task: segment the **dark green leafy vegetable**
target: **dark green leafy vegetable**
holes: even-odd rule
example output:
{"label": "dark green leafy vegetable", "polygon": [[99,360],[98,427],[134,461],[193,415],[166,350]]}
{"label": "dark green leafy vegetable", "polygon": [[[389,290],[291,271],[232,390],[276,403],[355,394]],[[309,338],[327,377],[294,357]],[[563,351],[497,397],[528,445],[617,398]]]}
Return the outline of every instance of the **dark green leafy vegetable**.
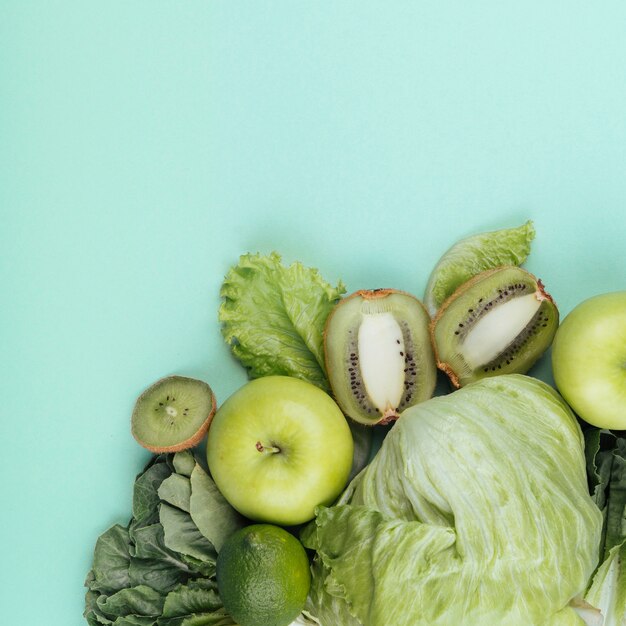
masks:
{"label": "dark green leafy vegetable", "polygon": [[175,455],[172,461],[174,469],[176,473],[185,476],[190,477],[196,465],[195,459],[191,450],[185,450]]}
{"label": "dark green leafy vegetable", "polygon": [[191,473],[190,483],[191,489],[190,507],[189,511],[192,519],[202,534],[207,537],[218,552],[227,537],[232,533],[232,528],[242,525],[241,517],[228,503],[213,481],[198,463]]}
{"label": "dark green leafy vegetable", "polygon": [[191,614],[196,614],[214,611],[221,608],[222,604],[218,594],[216,585],[209,587],[190,584],[188,585],[181,585],[167,595],[163,611],[163,617],[184,617]]}
{"label": "dark green leafy vegetable", "polygon": [[600,610],[604,618],[604,626],[622,626],[626,621],[626,439],[606,430],[590,429],[585,434],[586,446],[587,468],[592,496],[604,516],[603,537],[600,547],[600,563],[585,598],[589,603]]}
{"label": "dark green leafy vegetable", "polygon": [[180,474],[174,473],[162,482],[158,490],[159,498],[163,501],[186,512],[189,512],[191,492],[191,486],[189,478]]}
{"label": "dark green leafy vegetable", "polygon": [[163,593],[165,593],[174,587],[179,581],[182,572],[188,575],[193,575],[193,571],[180,556],[165,547],[162,528],[159,523],[138,529],[133,536],[135,537],[135,558],[131,559],[129,567],[130,582],[131,586],[140,585],[149,585]]}
{"label": "dark green leafy vegetable", "polygon": [[373,440],[372,433],[373,429],[369,426],[358,423],[353,420],[348,420],[354,443],[353,464],[351,470],[349,480],[352,480],[369,462],[373,447]]}
{"label": "dark green leafy vegetable", "polygon": [[168,464],[164,462],[160,462],[148,467],[136,480],[133,493],[133,507],[132,511],[135,524],[146,524],[158,520],[158,507],[160,500],[158,493],[158,488],[163,481],[172,474],[172,470]]}
{"label": "dark green leafy vegetable", "polygon": [[[209,476],[196,462],[191,452],[155,456],[135,481],[133,497],[133,517],[126,527],[116,524],[102,534],[96,542],[92,567],[86,578],[85,617],[89,626],[233,626],[233,622],[224,609],[218,594],[215,578],[215,567],[218,549],[224,539],[241,526],[243,521],[223,500]],[[215,507],[215,529],[210,515],[195,513],[203,522],[198,525],[190,513],[196,506]]]}
{"label": "dark green leafy vegetable", "polygon": [[210,561],[216,559],[217,553],[213,546],[200,532],[189,514],[162,502],[160,509],[160,520],[164,530],[166,546],[172,550],[195,558],[201,561]]}
{"label": "dark green leafy vegetable", "polygon": [[138,586],[122,589],[115,593],[108,596],[102,595],[97,599],[97,603],[103,614],[113,619],[120,617],[130,615],[137,615],[157,617],[161,614],[164,600],[159,592],[146,585],[138,585]]}
{"label": "dark green leafy vegetable", "polygon": [[129,547],[130,543],[128,530],[119,525],[115,525],[98,538],[96,545],[92,570],[93,578],[90,584],[90,589],[105,592],[113,592],[129,585],[130,580],[128,572],[130,560]]}

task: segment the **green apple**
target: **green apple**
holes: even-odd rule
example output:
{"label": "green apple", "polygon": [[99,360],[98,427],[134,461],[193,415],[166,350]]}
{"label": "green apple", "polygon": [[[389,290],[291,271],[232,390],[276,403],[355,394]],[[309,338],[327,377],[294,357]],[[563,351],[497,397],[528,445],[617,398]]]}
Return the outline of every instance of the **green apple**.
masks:
{"label": "green apple", "polygon": [[268,376],[251,381],[234,393],[217,411],[210,426],[207,443],[207,456],[210,472],[218,488],[234,508],[250,519],[282,525],[297,525],[313,518],[315,506],[331,504],[346,485],[353,460],[353,439],[345,417],[332,398],[316,386],[295,378],[283,376]]}
{"label": "green apple", "polygon": [[582,419],[593,425],[603,428],[622,430],[626,428],[626,290],[596,296],[582,302],[569,313],[557,331],[552,348],[552,360],[554,379],[559,392]]}

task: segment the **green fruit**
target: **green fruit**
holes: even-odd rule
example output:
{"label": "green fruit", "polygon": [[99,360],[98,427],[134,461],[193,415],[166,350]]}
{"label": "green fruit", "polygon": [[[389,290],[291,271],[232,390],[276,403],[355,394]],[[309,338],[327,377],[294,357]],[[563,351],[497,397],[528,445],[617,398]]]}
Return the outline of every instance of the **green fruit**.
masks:
{"label": "green fruit", "polygon": [[210,422],[216,410],[216,401],[213,393],[208,384],[200,380],[178,376],[171,376],[159,380],[143,392],[136,402],[131,419],[131,432],[140,445],[155,453],[177,452],[197,445],[206,433]]}
{"label": "green fruit", "polygon": [[626,291],[618,291],[595,296],[580,303],[567,315],[555,336],[552,351],[552,364],[555,383],[559,391],[578,415],[587,422],[601,428],[626,430]]}
{"label": "green fruit", "polygon": [[283,529],[269,524],[256,524],[244,528],[231,535],[223,545],[217,558],[216,573],[219,594],[225,608],[240,626],[287,626],[302,612],[308,594],[311,578],[308,558],[302,545],[295,537]]}
{"label": "green fruit", "polygon": [[552,298],[545,290],[541,281],[527,271],[515,266],[508,266],[480,273],[457,289],[444,303],[432,322],[432,336],[439,368],[448,374],[454,386],[458,387],[482,378],[502,374],[527,372],[551,344],[559,322],[558,310]]}
{"label": "green fruit", "polygon": [[431,397],[436,383],[436,366],[429,333],[430,318],[421,302],[410,294],[390,289],[358,291],[339,302],[327,320],[324,336],[326,369],[335,399],[344,412],[355,421],[369,425],[395,420],[403,410]]}
{"label": "green fruit", "polygon": [[332,398],[314,385],[295,378],[283,376],[267,376],[247,383],[226,400],[215,415],[208,434],[207,459],[211,474],[219,490],[234,508],[250,519],[288,526],[303,523],[313,518],[316,506],[331,504],[343,489],[349,477],[353,459],[353,439],[346,419]]}

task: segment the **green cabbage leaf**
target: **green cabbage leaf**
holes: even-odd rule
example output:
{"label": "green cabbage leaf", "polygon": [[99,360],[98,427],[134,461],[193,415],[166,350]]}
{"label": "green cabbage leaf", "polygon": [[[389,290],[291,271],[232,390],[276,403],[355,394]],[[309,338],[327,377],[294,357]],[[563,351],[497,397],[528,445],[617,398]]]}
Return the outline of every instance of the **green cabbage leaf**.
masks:
{"label": "green cabbage leaf", "polygon": [[465,626],[579,626],[585,623],[573,606],[578,603],[597,564],[603,516],[588,492],[582,431],[570,409],[550,386],[525,376],[511,375],[486,379],[408,409],[390,431],[372,462],[352,481],[335,506],[319,509],[315,520],[302,531],[302,542],[315,552],[309,609],[324,626],[449,626],[456,623]]}

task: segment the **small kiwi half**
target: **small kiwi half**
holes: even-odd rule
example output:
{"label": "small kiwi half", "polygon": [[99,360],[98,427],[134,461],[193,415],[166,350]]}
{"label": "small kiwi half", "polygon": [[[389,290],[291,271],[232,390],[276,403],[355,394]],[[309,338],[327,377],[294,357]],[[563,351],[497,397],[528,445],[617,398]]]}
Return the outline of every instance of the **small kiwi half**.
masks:
{"label": "small kiwi half", "polygon": [[431,397],[434,391],[437,370],[429,334],[430,317],[422,303],[411,294],[391,289],[360,290],[340,301],[330,314],[325,326],[324,343],[326,369],[335,399],[344,413],[356,421],[368,425],[393,421],[406,408]]}
{"label": "small kiwi half", "polygon": [[541,281],[527,271],[515,266],[505,266],[480,273],[459,287],[444,303],[432,322],[431,331],[438,367],[447,373],[454,386],[459,387],[481,378],[502,374],[527,372],[530,368],[551,344],[559,323],[559,313],[553,299],[545,290]]}
{"label": "small kiwi half", "polygon": [[155,453],[176,452],[193,447],[198,444],[206,433],[216,409],[215,397],[209,385],[201,380],[174,375],[160,379],[144,391],[137,400],[131,418],[131,432],[140,445]]}

